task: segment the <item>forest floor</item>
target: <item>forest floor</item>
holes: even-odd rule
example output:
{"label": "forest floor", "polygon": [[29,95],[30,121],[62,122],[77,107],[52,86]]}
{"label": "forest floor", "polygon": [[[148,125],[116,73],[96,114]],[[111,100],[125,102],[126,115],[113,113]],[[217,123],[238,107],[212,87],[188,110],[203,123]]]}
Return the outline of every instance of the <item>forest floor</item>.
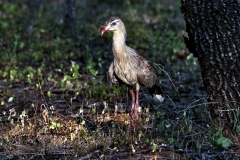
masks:
{"label": "forest floor", "polygon": [[[215,131],[211,120],[198,62],[186,49],[182,37],[185,33],[184,21],[180,12],[180,2],[171,1],[147,0],[140,4],[136,1],[86,1],[76,2],[77,26],[75,32],[64,25],[65,4],[63,0],[35,1],[0,1],[0,15],[2,19],[0,23],[1,36],[0,43],[0,159],[7,159],[240,159],[239,145],[232,142],[219,131]],[[122,18],[126,26],[128,35],[127,44],[141,52],[147,59],[153,63],[159,74],[159,84],[164,92],[165,100],[162,104],[155,103],[145,88],[141,88],[139,116],[136,122],[136,131],[128,130],[131,108],[131,100],[126,86],[113,86],[107,81],[106,72],[113,58],[111,47],[111,34],[107,33],[101,38],[99,25],[102,21],[102,17],[108,17],[116,15]]]}

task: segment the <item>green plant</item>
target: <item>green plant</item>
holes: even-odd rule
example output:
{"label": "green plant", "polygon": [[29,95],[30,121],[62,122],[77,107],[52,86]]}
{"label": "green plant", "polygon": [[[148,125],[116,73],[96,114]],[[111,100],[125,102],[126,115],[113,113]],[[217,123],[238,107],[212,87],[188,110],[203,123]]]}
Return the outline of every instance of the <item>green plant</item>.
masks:
{"label": "green plant", "polygon": [[200,154],[201,148],[202,150],[202,145],[200,144],[198,140],[196,142],[196,147],[199,154]]}
{"label": "green plant", "polygon": [[57,130],[61,128],[62,127],[61,123],[57,122],[56,123],[57,119],[56,120],[52,118],[50,118],[51,125],[49,127],[50,129],[55,130],[56,129]]}
{"label": "green plant", "polygon": [[210,142],[214,147],[218,147],[221,146],[225,148],[226,148],[230,146],[232,142],[231,141],[229,138],[223,136],[222,131],[223,130],[218,130],[214,135],[210,136]]}
{"label": "green plant", "polygon": [[70,75],[75,79],[79,78],[80,76],[79,69],[80,67],[81,66],[75,63],[72,63],[72,65],[70,69]]}
{"label": "green plant", "polygon": [[98,70],[96,68],[96,64],[92,59],[91,57],[88,61],[87,70],[91,72],[90,73],[94,76],[96,76],[98,74]]}
{"label": "green plant", "polygon": [[156,152],[157,148],[157,143],[156,145],[153,141],[152,143],[152,151],[153,153]]}

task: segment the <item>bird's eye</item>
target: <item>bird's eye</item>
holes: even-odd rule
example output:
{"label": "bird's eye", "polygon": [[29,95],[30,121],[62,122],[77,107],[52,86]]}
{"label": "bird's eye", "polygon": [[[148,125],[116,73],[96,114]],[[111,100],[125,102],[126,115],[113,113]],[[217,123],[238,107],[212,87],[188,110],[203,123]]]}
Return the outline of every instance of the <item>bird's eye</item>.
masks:
{"label": "bird's eye", "polygon": [[114,22],[111,24],[112,26],[116,25],[116,22]]}

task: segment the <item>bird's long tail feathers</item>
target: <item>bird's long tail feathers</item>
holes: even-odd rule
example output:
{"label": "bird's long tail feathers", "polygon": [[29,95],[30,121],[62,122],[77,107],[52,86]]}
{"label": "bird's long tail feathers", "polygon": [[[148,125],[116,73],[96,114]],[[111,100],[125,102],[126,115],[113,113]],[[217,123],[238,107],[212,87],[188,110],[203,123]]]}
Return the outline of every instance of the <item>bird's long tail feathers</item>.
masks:
{"label": "bird's long tail feathers", "polygon": [[149,88],[149,91],[150,93],[153,97],[156,102],[162,103],[164,101],[163,92],[160,86],[156,85],[151,88]]}

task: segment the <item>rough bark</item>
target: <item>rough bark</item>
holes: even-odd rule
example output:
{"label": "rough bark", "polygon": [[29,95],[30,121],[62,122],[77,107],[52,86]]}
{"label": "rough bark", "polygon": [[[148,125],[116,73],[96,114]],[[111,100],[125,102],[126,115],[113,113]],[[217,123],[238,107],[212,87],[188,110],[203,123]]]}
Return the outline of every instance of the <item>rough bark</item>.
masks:
{"label": "rough bark", "polygon": [[237,124],[239,125],[240,90],[240,6],[237,0],[181,0],[182,5],[181,8],[186,24],[186,32],[188,33],[188,37],[184,37],[186,45],[190,52],[194,54],[198,59],[201,69],[204,86],[208,96],[209,106],[212,118],[217,130],[223,130],[223,132],[226,136],[231,137]]}

